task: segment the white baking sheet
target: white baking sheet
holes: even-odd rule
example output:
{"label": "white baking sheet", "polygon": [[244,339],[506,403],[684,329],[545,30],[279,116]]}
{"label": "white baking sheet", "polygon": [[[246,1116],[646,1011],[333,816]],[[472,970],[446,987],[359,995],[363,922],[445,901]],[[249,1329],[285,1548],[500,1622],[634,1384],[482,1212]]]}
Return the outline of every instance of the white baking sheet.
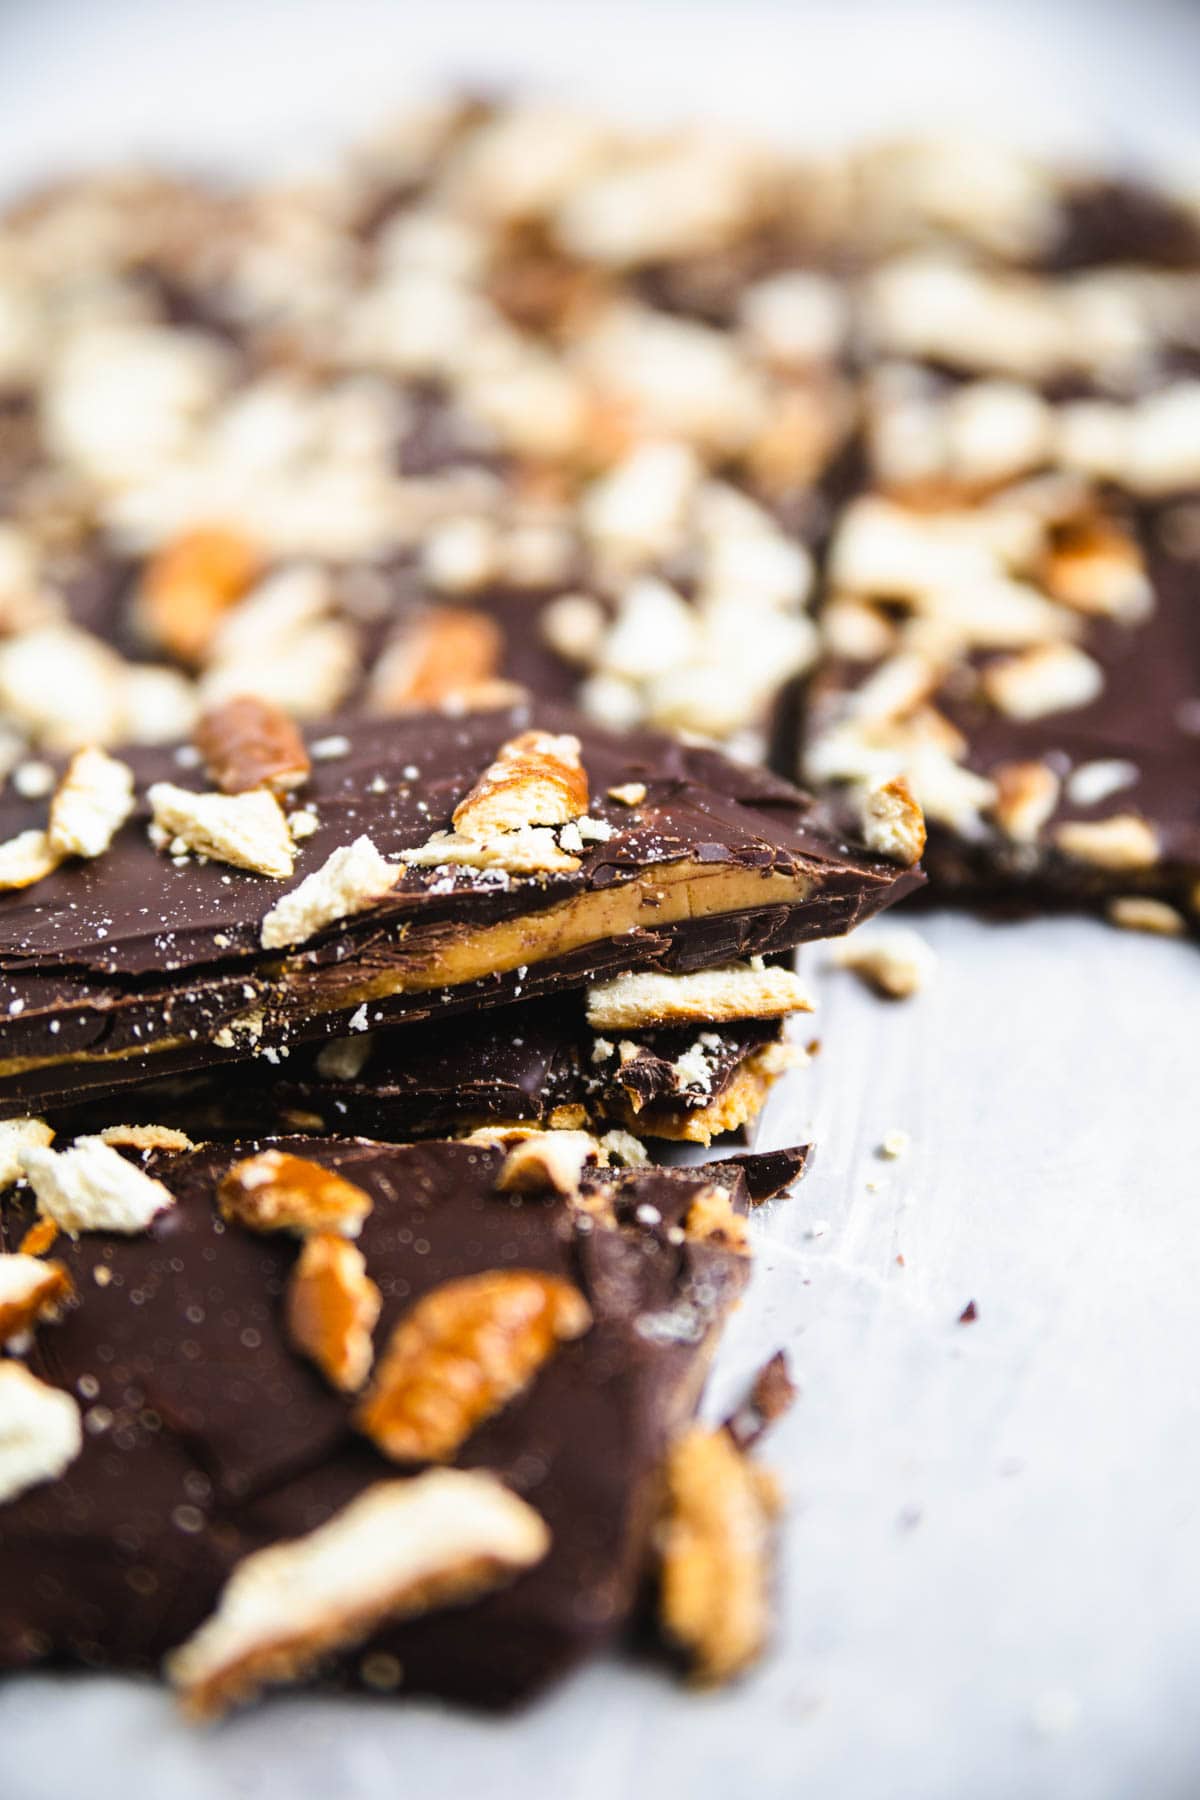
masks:
{"label": "white baking sheet", "polygon": [[[758,1675],[733,1692],[700,1699],[625,1661],[596,1665],[518,1720],[484,1721],[430,1706],[291,1698],[200,1736],[179,1725],[160,1689],[121,1680],[24,1678],[0,1685],[0,1800],[260,1800],[473,1797],[811,1796],[898,1800],[1173,1800],[1200,1791],[1200,962],[1193,948],[1067,920],[1000,926],[933,916],[918,923],[940,956],[936,979],[914,1002],[889,1007],[810,951],[824,1052],[772,1097],[762,1141],[818,1140],[818,1160],[796,1196],[758,1217],[755,1282],[723,1349],[709,1400],[717,1413],[766,1353],[786,1345],[803,1393],[771,1444],[790,1491],[777,1650]],[[1200,15],[1187,8],[692,5],[381,4],[13,4],[0,11],[0,167],[9,181],[101,155],[141,149],[233,164],[322,149],[375,115],[391,96],[453,72],[527,74],[639,108],[723,110],[814,139],[946,115],[1073,145],[1100,141],[1190,155]],[[911,1134],[909,1153],[886,1162],[875,1149],[894,1128]],[[978,1322],[955,1323],[972,1298]]]}

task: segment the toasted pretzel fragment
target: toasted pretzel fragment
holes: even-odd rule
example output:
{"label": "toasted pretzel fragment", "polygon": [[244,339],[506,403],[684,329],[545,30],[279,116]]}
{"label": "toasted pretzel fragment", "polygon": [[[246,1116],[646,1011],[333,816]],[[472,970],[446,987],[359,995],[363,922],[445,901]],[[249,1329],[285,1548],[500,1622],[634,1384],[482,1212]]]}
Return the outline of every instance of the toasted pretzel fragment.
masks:
{"label": "toasted pretzel fragment", "polygon": [[587,1021],[592,1030],[631,1029],[654,1025],[695,1022],[710,1023],[740,1019],[777,1017],[796,1011],[812,1011],[812,1003],[801,980],[792,970],[774,966],[756,966],[751,962],[682,975],[664,975],[650,972],[626,974],[587,989]]}
{"label": "toasted pretzel fragment", "polygon": [[51,1143],[55,1134],[52,1128],[44,1121],[38,1118],[26,1117],[0,1121],[0,1191],[17,1181],[23,1173],[22,1152],[28,1147],[44,1147]]}
{"label": "toasted pretzel fragment", "polygon": [[893,999],[908,998],[917,992],[933,969],[936,957],[930,947],[917,933],[906,927],[890,927],[854,934],[835,951],[834,964],[858,975],[883,997]]}
{"label": "toasted pretzel fragment", "polygon": [[266,1686],[299,1681],[322,1656],[361,1641],[386,1621],[414,1616],[495,1587],[543,1558],[549,1546],[549,1533],[540,1515],[486,1472],[439,1469],[413,1479],[378,1482],[310,1534],[252,1553],[235,1567],[210,1618],[167,1660],[166,1671],[193,1717],[210,1717],[252,1697]]}
{"label": "toasted pretzel fragment", "polygon": [[291,1231],[303,1236],[316,1233],[336,1233],[344,1237],[357,1237],[374,1201],[365,1190],[315,1161],[270,1148],[233,1165],[223,1176],[218,1186],[218,1203],[222,1216],[258,1232]]}
{"label": "toasted pretzel fragment", "polygon": [[57,1478],[78,1455],[82,1446],[82,1428],[78,1405],[70,1394],[37,1379],[17,1360],[1,1360],[0,1365],[0,1506],[43,1481]]}
{"label": "toasted pretzel fragment", "polygon": [[1109,902],[1106,910],[1107,916],[1112,923],[1124,929],[1165,936],[1181,936],[1187,931],[1187,923],[1182,913],[1167,903],[1149,896],[1131,895],[1116,897]]}
{"label": "toasted pretzel fragment", "polygon": [[134,808],[134,776],[128,765],[91,746],[75,752],[51,800],[48,834],[51,849],[63,857],[73,855],[91,859],[103,854]]}
{"label": "toasted pretzel fragment", "polygon": [[1151,868],[1158,862],[1160,852],[1157,835],[1151,825],[1137,814],[1122,813],[1097,821],[1065,821],[1054,830],[1054,842],[1067,855],[1107,871],[1118,872]]}
{"label": "toasted pretzel fragment", "polygon": [[147,796],[165,847],[180,845],[186,850],[278,879],[290,878],[294,864],[294,846],[285,816],[276,797],[265,788],[236,794],[194,792],[165,781],[152,784]]}
{"label": "toasted pretzel fragment", "polygon": [[693,1428],[674,1443],[666,1463],[667,1500],[662,1532],[660,1609],[664,1630],[690,1656],[694,1679],[705,1684],[721,1683],[740,1673],[762,1653],[769,1631],[770,1525],[780,1503],[774,1480],[740,1453],[727,1432]]}
{"label": "toasted pretzel fragment", "polygon": [[1098,697],[1104,687],[1104,672],[1100,664],[1078,647],[1068,643],[1050,643],[996,659],[983,670],[980,683],[990,703],[1007,716],[1022,722],[1087,706]]}
{"label": "toasted pretzel fragment", "polygon": [[278,901],[262,920],[261,941],[263,948],[279,948],[304,942],[330,924],[368,909],[393,889],[403,871],[401,864],[388,863],[366,835],[334,851],[324,864]]}
{"label": "toasted pretzel fragment", "polygon": [[1062,787],[1058,775],[1045,763],[1033,760],[996,765],[990,772],[998,793],[990,809],[994,819],[1006,836],[1014,843],[1035,844],[1042,828],[1054,814]]}
{"label": "toasted pretzel fragment", "polygon": [[439,706],[452,696],[468,693],[497,675],[503,654],[503,637],[497,624],[486,614],[462,607],[439,607],[392,640],[377,663],[370,684],[370,706],[373,711],[386,714]]}
{"label": "toasted pretzel fragment", "polygon": [[451,832],[436,832],[425,845],[404,853],[406,863],[414,867],[458,866],[502,869],[513,874],[572,872],[580,867],[580,859],[563,850],[548,827],[524,827],[485,838],[463,837]]}
{"label": "toasted pretzel fragment", "polygon": [[0,1346],[24,1334],[41,1321],[57,1317],[63,1305],[73,1297],[74,1285],[68,1272],[62,1263],[43,1261],[27,1254],[0,1254]]}
{"label": "toasted pretzel fragment", "polygon": [[206,710],[198,720],[193,737],[212,782],[225,794],[237,795],[263,786],[280,798],[302,785],[308,778],[312,767],[307,750],[294,721],[273,701],[247,694]]}
{"label": "toasted pretzel fragment", "polygon": [[524,1138],[511,1149],[497,1179],[497,1188],[502,1191],[525,1192],[552,1189],[566,1196],[577,1192],[582,1169],[589,1162],[598,1162],[599,1149],[596,1139],[584,1131],[553,1130]]}
{"label": "toasted pretzel fragment", "polygon": [[107,1127],[96,1135],[106,1144],[117,1148],[124,1147],[144,1151],[160,1151],[180,1153],[196,1149],[193,1140],[181,1131],[164,1126],[150,1124],[146,1125],[116,1125]]}
{"label": "toasted pretzel fragment", "polygon": [[32,827],[0,845],[0,891],[20,889],[34,884],[55,871],[62,860],[61,854],[54,848],[46,831]]}
{"label": "toasted pretzel fragment", "polygon": [[859,811],[864,841],[868,848],[891,861],[910,867],[919,861],[925,847],[926,833],[924,816],[907,781],[901,776],[875,787],[865,787],[860,794]]}
{"label": "toasted pretzel fragment", "polygon": [[745,1217],[734,1211],[729,1190],[714,1184],[708,1184],[699,1192],[689,1208],[684,1221],[684,1230],[687,1236],[702,1240],[715,1240],[731,1250],[749,1254],[749,1241]]}
{"label": "toasted pretzel fragment", "polygon": [[506,1269],[490,1271],[441,1284],[423,1296],[395,1328],[373,1381],[356,1414],[356,1424],[387,1455],[400,1460],[447,1461],[480,1423],[511,1401],[524,1388],[561,1342],[581,1336],[591,1325],[591,1312],[582,1294],[565,1279],[534,1270]]}
{"label": "toasted pretzel fragment", "polygon": [[78,1138],[70,1149],[60,1152],[46,1147],[28,1146],[21,1151],[21,1165],[37,1198],[38,1209],[72,1237],[88,1231],[108,1231],[131,1235],[146,1231],[158,1215],[176,1204],[169,1190],[96,1136]]}
{"label": "toasted pretzel fragment", "polygon": [[260,559],[253,545],[234,531],[210,527],[189,531],[160,550],[145,569],[138,597],[139,614],[155,640],[183,662],[202,662],[224,615],[247,591],[259,573]]}
{"label": "toasted pretzel fragment", "polygon": [[530,729],[502,745],[490,765],[455,809],[452,822],[460,837],[486,839],[527,826],[564,824],[586,813],[588,804],[588,781],[580,760],[579,739]]}
{"label": "toasted pretzel fragment", "polygon": [[356,1392],[367,1380],[373,1357],[372,1333],[382,1304],[379,1289],[367,1275],[363,1254],[343,1237],[329,1233],[319,1233],[307,1238],[291,1274],[287,1297],[288,1330],[294,1346],[318,1365],[332,1386],[344,1392]]}

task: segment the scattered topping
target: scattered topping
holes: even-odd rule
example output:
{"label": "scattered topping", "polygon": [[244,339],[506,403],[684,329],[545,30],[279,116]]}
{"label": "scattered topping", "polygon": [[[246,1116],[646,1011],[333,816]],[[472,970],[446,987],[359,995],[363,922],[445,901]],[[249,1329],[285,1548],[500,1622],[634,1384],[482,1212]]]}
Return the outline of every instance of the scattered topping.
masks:
{"label": "scattered topping", "polygon": [[146,567],[139,595],[139,609],[147,629],[158,644],[185,663],[201,662],[211,645],[222,618],[252,585],[259,571],[259,558],[252,545],[234,531],[209,528],[191,531],[162,548]]}
{"label": "scattered topping", "polygon": [[906,1154],[912,1142],[909,1133],[901,1129],[897,1128],[889,1131],[885,1136],[880,1147],[880,1155],[887,1160],[895,1160]]}
{"label": "scattered topping", "polygon": [[442,1284],[424,1295],[394,1329],[371,1387],[357,1410],[356,1423],[386,1455],[399,1460],[447,1461],[479,1425],[520,1393],[561,1342],[580,1337],[591,1325],[591,1312],[581,1293],[566,1280],[534,1270],[495,1270]]}
{"label": "scattered topping", "polygon": [[26,1148],[49,1146],[56,1134],[45,1121],[35,1118],[16,1118],[0,1121],[0,1190],[9,1187],[23,1175],[23,1153]]}
{"label": "scattered topping", "polygon": [[1044,763],[1035,761],[1000,764],[991,771],[996,788],[996,798],[990,809],[993,817],[1006,836],[1014,843],[1033,844],[1057,807],[1061,784],[1055,772]]}
{"label": "scattered topping", "polygon": [[60,1476],[79,1454],[82,1447],[82,1430],[79,1409],[72,1396],[35,1378],[17,1360],[0,1361],[0,1504],[10,1501],[31,1487]]}
{"label": "scattered topping", "polygon": [[700,1190],[690,1207],[684,1220],[684,1231],[688,1237],[704,1241],[713,1240],[730,1250],[744,1254],[749,1254],[748,1230],[745,1218],[734,1211],[730,1193],[726,1188],[709,1183]]}
{"label": "scattered topping", "polygon": [[666,1460],[667,1501],[661,1536],[661,1620],[666,1633],[689,1655],[696,1680],[709,1684],[727,1681],[755,1661],[765,1647],[769,1626],[770,1527],[780,1503],[774,1481],[740,1453],[726,1432],[691,1429],[676,1442]]}
{"label": "scattered topping", "polygon": [[14,838],[0,844],[0,891],[19,889],[32,885],[52,873],[63,859],[52,846],[47,831],[34,828],[20,833]]}
{"label": "scattered topping", "polygon": [[713,1023],[737,1019],[778,1017],[795,1011],[812,1011],[812,1003],[804,986],[793,970],[745,963],[678,976],[643,973],[626,974],[587,989],[587,1022],[594,1030],[631,1029],[653,1025],[692,1022]]}
{"label": "scattered topping", "polygon": [[580,742],[574,737],[531,730],[502,745],[495,758],[454,811],[453,823],[458,836],[481,841],[528,826],[564,824],[587,812],[588,782],[580,760]]}
{"label": "scattered topping", "polygon": [[392,640],[375,667],[370,684],[370,704],[372,711],[387,713],[438,706],[456,694],[466,694],[497,675],[503,656],[503,639],[497,624],[485,614],[463,608],[444,607],[429,612],[424,618]]}
{"label": "scattered topping", "polygon": [[578,1192],[582,1167],[599,1159],[596,1139],[582,1131],[549,1131],[527,1137],[512,1147],[498,1176],[496,1185],[499,1190],[523,1193],[552,1189],[565,1196]]}
{"label": "scattered topping", "polygon": [[1025,721],[1090,705],[1104,689],[1104,673],[1098,662],[1070,643],[1037,646],[1013,656],[996,659],[985,668],[980,678],[983,691],[994,706],[1010,718]]}
{"label": "scattered topping", "polygon": [[167,1672],[193,1716],[211,1716],[253,1696],[265,1686],[299,1681],[321,1657],[361,1641],[386,1621],[413,1616],[487,1590],[543,1558],[549,1546],[549,1532],[536,1512],[487,1473],[447,1470],[372,1486],[313,1533],[248,1555],[234,1570],[210,1619],[167,1660]]}
{"label": "scattered topping", "polygon": [[1054,831],[1054,843],[1065,854],[1104,870],[1119,872],[1153,867],[1159,859],[1159,846],[1156,833],[1144,819],[1134,814],[1117,814],[1100,821],[1071,821],[1060,824]]}
{"label": "scattered topping", "polygon": [[1114,924],[1125,929],[1166,936],[1181,936],[1187,931],[1187,922],[1181,913],[1168,903],[1146,896],[1134,896],[1115,897],[1109,903],[1106,910],[1108,919]]}
{"label": "scattered topping", "polygon": [[925,983],[935,967],[935,957],[930,947],[916,932],[904,927],[891,927],[863,933],[857,931],[835,951],[834,964],[857,974],[881,996],[892,999],[912,997]]}
{"label": "scattered topping", "polygon": [[1139,771],[1136,764],[1125,759],[1112,758],[1079,764],[1066,779],[1065,788],[1068,799],[1075,805],[1081,807],[1095,806],[1138,781]]}
{"label": "scattered topping", "polygon": [[265,787],[280,798],[303,785],[309,776],[311,766],[307,750],[294,723],[280,707],[263,698],[248,695],[232,699],[203,713],[195,726],[194,739],[211,780],[223,794],[236,795]]}
{"label": "scattered topping", "polygon": [[647,797],[647,786],[641,782],[631,782],[618,786],[610,787],[607,791],[608,797],[618,803],[633,808],[639,806]]}
{"label": "scattered topping", "polygon": [[926,833],[924,817],[908,783],[903,777],[897,777],[879,786],[862,790],[859,799],[859,810],[863,839],[868,848],[887,859],[908,867],[918,863],[925,847]]}
{"label": "scattered topping", "polygon": [[46,1147],[28,1146],[21,1151],[21,1166],[35,1194],[39,1211],[73,1237],[88,1231],[106,1231],[132,1235],[146,1231],[158,1216],[176,1204],[168,1189],[122,1156],[117,1150],[95,1136],[78,1138],[69,1150],[58,1152]]}
{"label": "scattered topping", "polygon": [[175,854],[189,851],[278,879],[289,878],[293,871],[294,851],[287,821],[276,797],[265,788],[235,794],[197,793],[164,781],[151,785],[147,795],[161,843]]}
{"label": "scattered topping", "polygon": [[59,856],[98,857],[106,851],[115,835],[134,809],[134,776],[129,766],[97,748],[83,748],[74,754],[51,801],[48,835],[50,849]]}
{"label": "scattered topping", "polygon": [[26,1334],[38,1322],[56,1319],[64,1304],[74,1296],[74,1286],[66,1269],[61,1263],[43,1261],[29,1254],[0,1254],[0,1346]]}
{"label": "scattered topping", "polygon": [[289,1231],[304,1236],[317,1233],[335,1233],[345,1237],[356,1237],[374,1204],[369,1193],[318,1162],[270,1148],[233,1165],[219,1181],[218,1203],[222,1216],[260,1232]]}
{"label": "scattered topping", "polygon": [[365,834],[350,845],[335,850],[323,865],[282,898],[263,918],[260,941],[265,949],[278,948],[303,943],[330,924],[368,909],[390,892],[402,874],[402,865],[388,863]]}
{"label": "scattered topping", "polygon": [[580,859],[562,850],[551,828],[530,826],[497,834],[487,839],[464,838],[450,832],[435,833],[424,846],[404,853],[406,865],[413,867],[454,867],[496,868],[513,874],[568,873],[580,868]]}
{"label": "scattered topping", "polygon": [[369,1033],[363,1032],[350,1037],[332,1040],[321,1047],[316,1058],[316,1066],[322,1077],[345,1081],[355,1081],[373,1054],[375,1040]]}
{"label": "scattered topping", "polygon": [[196,1146],[186,1134],[176,1129],[151,1124],[147,1125],[118,1125],[107,1127],[98,1134],[101,1141],[115,1148],[125,1147],[143,1151],[158,1151],[172,1153],[192,1151]]}
{"label": "scattered topping", "polygon": [[360,1390],[369,1375],[373,1356],[372,1334],[382,1305],[379,1290],[367,1275],[364,1255],[342,1236],[322,1232],[307,1238],[291,1274],[287,1296],[287,1319],[290,1338],[297,1349],[316,1363],[332,1386],[348,1394]]}

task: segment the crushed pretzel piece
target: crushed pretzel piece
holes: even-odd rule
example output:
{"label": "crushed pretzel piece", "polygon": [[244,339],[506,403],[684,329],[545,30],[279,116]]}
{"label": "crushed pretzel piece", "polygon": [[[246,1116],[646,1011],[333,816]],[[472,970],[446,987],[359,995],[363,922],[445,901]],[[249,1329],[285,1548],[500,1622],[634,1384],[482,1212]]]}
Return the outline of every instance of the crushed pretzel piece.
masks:
{"label": "crushed pretzel piece", "polygon": [[34,1377],[18,1360],[0,1360],[0,1506],[42,1482],[58,1478],[79,1454],[82,1447],[82,1427],[79,1407],[71,1395]]}
{"label": "crushed pretzel piece", "polygon": [[413,1479],[377,1482],[310,1534],[251,1553],[235,1567],[210,1618],[167,1659],[166,1670],[192,1716],[211,1717],[273,1685],[298,1681],[325,1655],[357,1643],[387,1621],[411,1617],[489,1590],[542,1559],[549,1546],[549,1531],[538,1514],[492,1476],[481,1471],[436,1470]]}
{"label": "crushed pretzel piece", "polygon": [[689,1237],[705,1241],[713,1240],[738,1253],[748,1254],[750,1249],[746,1219],[734,1210],[729,1189],[710,1183],[700,1190],[689,1208],[684,1221],[684,1233]]}
{"label": "crushed pretzel piece", "polygon": [[101,1141],[115,1148],[130,1148],[142,1151],[162,1151],[170,1153],[183,1153],[197,1148],[193,1140],[180,1130],[158,1125],[116,1125],[107,1127],[97,1134]]}
{"label": "crushed pretzel piece", "polygon": [[342,1236],[324,1232],[308,1237],[290,1276],[287,1298],[287,1320],[291,1343],[318,1366],[332,1386],[347,1394],[360,1390],[369,1375],[373,1356],[372,1334],[382,1305],[379,1289],[367,1275],[364,1255]]}
{"label": "crushed pretzel piece", "polygon": [[455,867],[499,868],[513,874],[559,873],[572,872],[580,867],[580,859],[561,849],[551,828],[530,826],[498,833],[489,838],[464,838],[453,832],[437,832],[422,846],[404,853],[406,863],[412,867]]}
{"label": "crushed pretzel piece", "polygon": [[60,1228],[53,1219],[40,1215],[24,1234],[18,1246],[19,1254],[42,1258],[52,1248],[60,1233]]}
{"label": "crushed pretzel piece", "polygon": [[56,1133],[43,1119],[25,1117],[0,1121],[0,1191],[16,1182],[23,1173],[22,1153],[28,1147],[45,1147],[51,1143]]}
{"label": "crushed pretzel piece", "polygon": [[736,1676],[757,1659],[766,1644],[770,1621],[769,1599],[771,1523],[780,1503],[774,1481],[740,1453],[727,1432],[693,1428],[674,1443],[666,1462],[666,1507],[661,1536],[660,1613],[665,1633],[689,1655],[695,1681],[714,1685]]}
{"label": "crushed pretzel piece", "polygon": [[218,1203],[222,1216],[260,1232],[289,1231],[304,1235],[333,1232],[344,1237],[356,1237],[374,1202],[364,1189],[315,1161],[270,1148],[233,1165],[221,1179],[218,1190]]}
{"label": "crushed pretzel piece", "polygon": [[32,827],[0,845],[0,891],[20,889],[34,884],[54,872],[62,860],[61,854],[54,848],[46,831]]}
{"label": "crushed pretzel piece", "polygon": [[140,618],[154,640],[183,662],[195,664],[203,660],[225,615],[250,588],[261,568],[258,553],[248,541],[235,532],[219,528],[202,528],[190,531],[165,546],[149,563],[142,578],[137,604]]}
{"label": "crushed pretzel piece", "polygon": [[587,989],[586,1018],[592,1030],[629,1029],[655,1025],[693,1022],[714,1023],[738,1019],[778,1017],[796,1011],[812,1011],[812,1002],[803,983],[793,970],[774,966],[756,967],[750,962],[681,975],[664,975],[650,972],[626,974]]}
{"label": "crushed pretzel piece", "polygon": [[834,964],[858,975],[881,996],[892,999],[910,998],[924,985],[935,964],[934,952],[917,933],[906,927],[890,927],[852,935],[835,951]]}
{"label": "crushed pretzel piece", "polygon": [[526,826],[562,825],[585,814],[588,806],[588,780],[580,760],[580,743],[576,737],[531,729],[503,744],[492,762],[453,811],[453,825],[459,836],[483,841]]}
{"label": "crushed pretzel piece", "polygon": [[862,788],[859,794],[859,814],[863,840],[869,849],[891,861],[909,868],[918,862],[924,850],[926,835],[924,815],[904,777],[896,777],[878,786]]}
{"label": "crushed pretzel piece", "polygon": [[369,704],[372,711],[385,714],[439,706],[453,696],[468,694],[497,675],[503,655],[503,637],[497,624],[488,615],[466,608],[444,607],[433,610],[390,642],[375,666],[370,683]]}
{"label": "crushed pretzel piece", "polygon": [[74,1293],[74,1285],[68,1272],[62,1263],[45,1261],[27,1254],[0,1254],[0,1346],[23,1335],[39,1322],[56,1319]]}
{"label": "crushed pretzel piece", "polygon": [[1159,860],[1160,848],[1157,835],[1151,825],[1137,814],[1122,813],[1097,821],[1065,821],[1054,830],[1054,843],[1064,854],[1110,872],[1146,869],[1154,866]]}
{"label": "crushed pretzel piece", "polygon": [[128,765],[98,748],[90,747],[75,752],[51,800],[48,834],[51,850],[60,857],[75,856],[92,859],[103,854],[134,809],[134,776]]}
{"label": "crushed pretzel piece", "polygon": [[390,892],[403,872],[401,865],[387,862],[369,837],[362,835],[351,844],[335,850],[325,862],[285,896],[262,918],[261,941],[263,948],[280,948],[303,943],[327,926],[368,909]]}
{"label": "crushed pretzel piece", "polygon": [[993,661],[981,672],[981,686],[988,700],[1005,716],[1021,721],[1035,720],[1063,711],[1079,709],[1092,703],[1103,690],[1104,673],[1100,663],[1070,643],[1043,644]]}
{"label": "crushed pretzel piece", "polygon": [[566,1196],[577,1192],[583,1166],[599,1160],[599,1147],[596,1139],[584,1131],[558,1130],[529,1136],[514,1145],[510,1151],[497,1179],[497,1188],[502,1191],[524,1192],[552,1189]]}
{"label": "crushed pretzel piece", "polygon": [[285,816],[277,798],[265,788],[233,795],[217,792],[198,793],[167,782],[157,782],[147,791],[154,823],[166,848],[180,843],[186,850],[278,879],[287,879],[294,870],[294,846]]}
{"label": "crushed pretzel piece", "polygon": [[169,1190],[96,1136],[78,1138],[72,1147],[60,1153],[47,1147],[27,1146],[21,1152],[21,1166],[35,1194],[39,1211],[73,1237],[88,1231],[106,1231],[132,1235],[146,1231],[158,1216],[176,1204]]}
{"label": "crushed pretzel piece", "polygon": [[582,1294],[567,1280],[535,1270],[502,1269],[446,1282],[425,1294],[394,1329],[371,1386],[357,1409],[354,1422],[386,1455],[399,1460],[443,1461],[450,1459],[477,1426],[520,1394],[561,1342],[579,1337],[591,1327],[591,1312]]}
{"label": "crushed pretzel piece", "polygon": [[1165,902],[1149,896],[1131,895],[1116,897],[1109,902],[1105,913],[1112,923],[1124,929],[1164,936],[1181,936],[1187,931],[1187,923],[1184,917],[1176,908]]}
{"label": "crushed pretzel piece", "polygon": [[1021,844],[1035,844],[1043,827],[1054,814],[1060,797],[1061,783],[1057,774],[1043,761],[1001,763],[992,769],[991,776],[996,788],[996,797],[990,808],[991,815],[1009,840]]}
{"label": "crushed pretzel piece", "polygon": [[211,780],[222,793],[235,796],[264,786],[280,799],[305,783],[311,772],[311,762],[302,738],[292,719],[276,703],[252,694],[233,698],[202,713],[194,729],[194,741]]}
{"label": "crushed pretzel piece", "polygon": [[620,804],[633,808],[639,806],[645,801],[648,791],[645,782],[630,782],[609,788],[607,792],[608,797]]}

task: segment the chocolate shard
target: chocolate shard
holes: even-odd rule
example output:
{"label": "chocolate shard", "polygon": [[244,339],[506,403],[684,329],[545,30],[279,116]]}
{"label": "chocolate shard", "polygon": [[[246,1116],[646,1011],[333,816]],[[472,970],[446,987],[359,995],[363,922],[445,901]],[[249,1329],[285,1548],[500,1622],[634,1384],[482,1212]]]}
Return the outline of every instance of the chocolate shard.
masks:
{"label": "chocolate shard", "polygon": [[[0,1073],[0,1114],[26,1112],[144,1079],[259,1056],[275,1064],[300,1042],[561,992],[632,970],[680,973],[786,949],[806,939],[843,932],[918,883],[920,876],[849,848],[815,802],[775,776],[651,733],[615,736],[550,707],[521,707],[459,719],[439,713],[310,733],[311,768],[295,886],[150,837],[144,801],[104,855],[87,865],[65,864],[32,887],[0,896],[0,1011],[7,1019]],[[590,813],[556,826],[536,820],[479,840],[450,830],[453,814],[501,750],[535,729],[557,742],[578,742],[590,796]],[[166,750],[131,751],[139,795],[170,776],[174,793],[202,780]],[[37,824],[40,803],[9,792],[0,801],[0,834],[9,839]],[[647,785],[647,798],[634,813],[607,794],[634,779]]]}
{"label": "chocolate shard", "polygon": [[[528,1567],[451,1607],[422,1601],[400,1618],[386,1595],[355,1591],[353,1648],[339,1636],[339,1620],[310,1620],[309,1643],[343,1649],[330,1671],[340,1681],[382,1686],[384,1670],[402,1666],[404,1688],[493,1705],[518,1701],[626,1628],[651,1560],[652,1492],[665,1452],[691,1417],[713,1341],[749,1270],[746,1255],[678,1228],[709,1183],[689,1170],[583,1169],[579,1195],[498,1192],[505,1148],[444,1141],[400,1148],[356,1139],[276,1139],[274,1148],[317,1164],[368,1192],[374,1203],[349,1254],[377,1291],[359,1326],[373,1337],[377,1366],[398,1325],[427,1298],[520,1270],[571,1302],[571,1319],[547,1354],[522,1352],[468,1421],[452,1456],[455,1469],[490,1471],[541,1520],[550,1546]],[[137,1237],[85,1232],[56,1250],[81,1299],[60,1323],[41,1325],[28,1357],[32,1375],[80,1398],[83,1448],[63,1473],[0,1505],[0,1667],[17,1668],[50,1659],[150,1670],[211,1618],[230,1574],[256,1551],[313,1533],[381,1483],[419,1474],[420,1462],[395,1462],[354,1424],[358,1398],[293,1342],[288,1290],[305,1247],[292,1236],[222,1223],[215,1199],[222,1176],[265,1146],[253,1139],[236,1145],[140,1155],[146,1171],[167,1185],[176,1203]],[[443,1304],[430,1350],[455,1362],[458,1395],[478,1345],[469,1332],[453,1337],[455,1310]],[[0,1249],[14,1248],[32,1215],[31,1199],[18,1191],[0,1219]],[[479,1374],[496,1384],[494,1363]]]}
{"label": "chocolate shard", "polygon": [[790,1409],[798,1390],[792,1379],[786,1351],[780,1349],[758,1371],[744,1400],[724,1421],[723,1428],[730,1436],[738,1450],[744,1454],[754,1448],[772,1425]]}

